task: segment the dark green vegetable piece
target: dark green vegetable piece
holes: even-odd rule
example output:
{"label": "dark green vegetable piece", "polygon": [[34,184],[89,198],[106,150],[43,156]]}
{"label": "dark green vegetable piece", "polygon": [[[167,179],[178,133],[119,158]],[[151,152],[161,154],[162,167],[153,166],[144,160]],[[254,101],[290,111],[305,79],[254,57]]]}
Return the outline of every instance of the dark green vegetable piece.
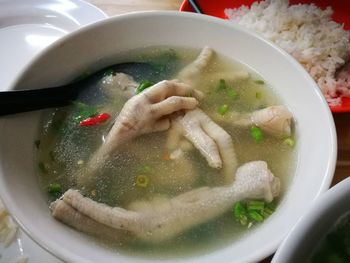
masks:
{"label": "dark green vegetable piece", "polygon": [[258,143],[262,141],[263,137],[263,135],[262,131],[259,127],[255,126],[253,126],[252,128],[251,126],[250,132],[251,136],[255,141],[256,142]]}
{"label": "dark green vegetable piece", "polygon": [[217,89],[218,91],[223,90],[227,88],[226,81],[224,79],[220,79],[218,85]]}
{"label": "dark green vegetable piece", "polygon": [[136,94],[138,94],[142,92],[144,90],[154,85],[155,83],[151,81],[147,80],[143,80],[145,81],[142,81],[136,89]]}
{"label": "dark green vegetable piece", "polygon": [[59,198],[62,194],[63,193],[61,184],[59,183],[50,183],[50,185],[48,187],[48,192],[51,196],[55,198]]}
{"label": "dark green vegetable piece", "polygon": [[53,193],[62,192],[62,188],[61,184],[57,183],[51,183],[48,188],[48,192],[51,193]]}

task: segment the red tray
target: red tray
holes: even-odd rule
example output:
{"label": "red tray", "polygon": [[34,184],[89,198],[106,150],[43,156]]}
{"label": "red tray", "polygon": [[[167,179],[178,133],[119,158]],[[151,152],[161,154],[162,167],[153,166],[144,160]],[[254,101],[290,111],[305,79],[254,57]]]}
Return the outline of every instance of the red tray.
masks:
{"label": "red tray", "polygon": [[[313,3],[321,8],[326,8],[327,6],[331,6],[334,12],[333,15],[333,20],[339,23],[344,24],[344,29],[350,30],[350,2],[343,0],[319,0],[315,1],[295,0],[288,1],[292,4],[303,3]],[[211,0],[198,0],[200,7],[205,14],[215,16],[221,18],[227,19],[223,11],[227,8],[236,8],[245,5],[249,6],[256,1],[248,0],[219,0],[215,1]],[[342,98],[342,103],[338,106],[330,106],[332,112],[350,112],[350,98]],[[180,8],[180,11],[194,12],[187,0],[184,0]]]}

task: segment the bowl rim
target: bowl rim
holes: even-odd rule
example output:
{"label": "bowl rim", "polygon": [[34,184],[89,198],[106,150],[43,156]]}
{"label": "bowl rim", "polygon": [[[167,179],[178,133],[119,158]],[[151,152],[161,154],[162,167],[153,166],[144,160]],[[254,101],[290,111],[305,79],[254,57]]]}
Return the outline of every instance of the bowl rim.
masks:
{"label": "bowl rim", "polygon": [[[348,177],[331,188],[315,201],[313,206],[296,224],[291,230],[287,236],[280,245],[273,258],[272,263],[287,262],[293,262],[293,251],[296,251],[303,244],[303,240],[310,235],[315,228],[314,227],[318,223],[320,219],[329,216],[329,212],[334,212],[331,217],[328,217],[328,221],[332,221],[334,224],[334,219],[336,220],[347,211],[350,211],[350,205],[348,202],[348,208],[344,211],[344,199],[347,199],[350,195],[349,188],[350,190],[350,177]],[[332,225],[327,225],[328,231]],[[326,230],[323,234],[327,234]]]}
{"label": "bowl rim", "polygon": [[[223,20],[215,17],[187,12],[169,11],[137,11],[119,15],[95,22],[78,29],[64,36],[38,53],[18,75],[10,85],[12,90],[19,82],[23,76],[32,66],[34,64],[52,50],[55,49],[72,37],[83,33],[97,27],[103,26],[104,24],[115,23],[120,20],[144,17],[159,16],[176,16],[192,18],[205,21],[205,22],[218,24],[222,26],[230,27],[236,30],[241,31],[271,46],[297,67],[309,80],[313,82],[316,94],[322,101],[325,107],[327,106],[328,119],[331,126],[329,126],[331,150],[328,155],[328,161],[327,170],[317,193],[314,197],[314,199],[318,198],[322,193],[328,189],[331,183],[335,169],[337,154],[337,142],[334,121],[330,110],[321,92],[317,87],[315,83],[309,75],[297,61],[286,52],[271,42],[259,36],[252,31],[233,24],[229,24]],[[64,260],[79,260],[80,258],[75,254],[57,247],[47,246],[45,239],[29,229],[17,218],[15,213],[13,213],[14,219],[29,237],[46,250],[53,255]],[[275,251],[283,239],[281,236],[278,240],[276,237],[275,242],[270,242],[266,245],[265,250],[252,253],[250,257],[259,258],[265,258]],[[11,200],[7,198],[6,194],[1,191],[0,195],[4,201],[5,205],[11,213],[14,211],[11,204]],[[0,176],[0,182],[2,182],[2,176]]]}

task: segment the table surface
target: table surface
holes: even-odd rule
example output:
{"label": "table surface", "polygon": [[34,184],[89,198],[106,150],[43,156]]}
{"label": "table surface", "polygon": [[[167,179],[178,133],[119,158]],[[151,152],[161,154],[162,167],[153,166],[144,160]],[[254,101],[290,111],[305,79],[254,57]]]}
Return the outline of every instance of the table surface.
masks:
{"label": "table surface", "polygon": [[[128,12],[136,11],[151,10],[178,10],[181,4],[182,0],[112,0],[87,0],[87,1],[103,10],[107,15],[112,16]],[[335,121],[338,139],[338,153],[337,164],[335,174],[332,183],[334,185],[339,182],[343,180],[350,175],[350,113],[341,113],[333,115]],[[271,261],[267,259],[266,262]]]}

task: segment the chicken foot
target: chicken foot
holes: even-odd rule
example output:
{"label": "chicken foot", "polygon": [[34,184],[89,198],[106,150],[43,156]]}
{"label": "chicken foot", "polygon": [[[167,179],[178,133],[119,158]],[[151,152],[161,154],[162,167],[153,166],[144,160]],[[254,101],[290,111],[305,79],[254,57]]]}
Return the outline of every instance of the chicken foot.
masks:
{"label": "chicken foot", "polygon": [[[206,222],[219,216],[225,212],[236,202],[245,199],[263,199],[270,201],[279,194],[280,186],[280,182],[278,178],[274,176],[268,168],[267,163],[263,161],[254,161],[245,164],[238,168],[236,174],[234,182],[230,186],[213,187],[215,188],[204,187],[196,189],[169,199],[164,199],[160,202],[148,203],[144,201],[140,201],[130,206],[139,207],[134,211],[125,209],[118,207],[112,207],[94,201],[81,195],[78,191],[70,189],[63,195],[62,200],[77,211],[97,222],[112,228],[129,231],[141,240],[149,242],[160,242],[172,238],[189,229],[195,226]],[[52,213],[59,221],[62,217],[57,217],[56,206],[52,206]],[[74,226],[75,224],[68,220],[63,221]]]}
{"label": "chicken foot", "polygon": [[[77,184],[89,189],[93,183],[94,175],[103,165],[117,150],[120,145],[140,135],[148,133],[167,130],[170,126],[169,115],[177,111],[194,109],[198,104],[197,98],[201,97],[200,92],[192,88],[188,85],[175,80],[170,81],[166,80],[156,84],[139,94],[129,99],[125,104],[122,110],[116,119],[104,142],[100,147],[93,155],[88,162],[87,166],[77,176]],[[188,94],[192,94],[192,97],[188,97]]]}
{"label": "chicken foot", "polygon": [[179,79],[184,82],[193,86],[197,85],[204,70],[209,64],[214,54],[214,51],[209,47],[204,47],[196,59],[181,70],[175,78]]}
{"label": "chicken foot", "polygon": [[224,182],[226,185],[232,183],[234,179],[234,175],[238,165],[236,155],[230,135],[218,125],[209,118],[203,111],[198,108],[193,110],[187,111],[184,116],[178,117],[171,121],[172,123],[174,131],[169,135],[167,144],[169,148],[173,150],[172,154],[178,152],[181,148],[174,150],[175,146],[180,147],[181,140],[178,136],[183,136],[189,140],[200,152],[206,159],[209,165],[210,166],[218,169],[223,168]]}
{"label": "chicken foot", "polygon": [[213,119],[219,123],[223,123],[232,124],[238,127],[244,128],[249,127],[255,125],[261,128],[265,132],[270,135],[277,137],[286,137],[291,135],[292,131],[292,120],[293,116],[286,106],[280,105],[275,106],[270,106],[263,109],[254,111],[250,113],[227,112],[224,117],[218,114],[211,116]]}

